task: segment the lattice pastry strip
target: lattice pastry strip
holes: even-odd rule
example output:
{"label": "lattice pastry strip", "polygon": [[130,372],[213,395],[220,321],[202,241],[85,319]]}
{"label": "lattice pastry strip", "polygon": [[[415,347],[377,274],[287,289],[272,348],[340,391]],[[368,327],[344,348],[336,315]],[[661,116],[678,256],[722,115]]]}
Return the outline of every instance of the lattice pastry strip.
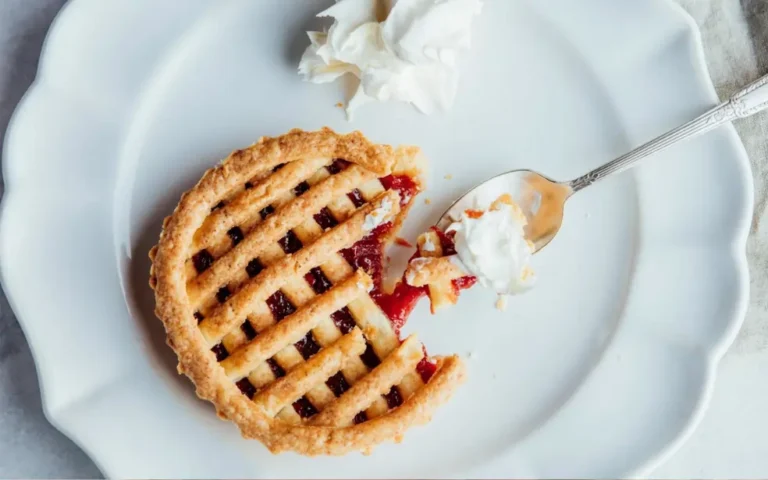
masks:
{"label": "lattice pastry strip", "polygon": [[386,393],[405,376],[414,370],[423,357],[423,352],[421,344],[414,336],[410,336],[393,352],[389,355],[368,375],[356,383],[342,396],[329,405],[320,413],[311,419],[310,423],[314,425],[345,426],[352,425],[355,414],[364,409],[378,397]]}
{"label": "lattice pastry strip", "polygon": [[417,241],[419,253],[428,263],[414,263],[407,273],[409,283],[415,286],[427,285],[431,308],[436,309],[457,303],[459,293],[453,288],[452,280],[467,275],[444,253],[441,239],[435,231],[429,231],[420,235]]}
{"label": "lattice pastry strip", "polygon": [[253,401],[264,409],[267,415],[274,416],[284,407],[291,404],[297,400],[312,388],[324,382],[335,373],[341,370],[346,363],[359,357],[365,350],[365,340],[360,329],[356,328],[349,333],[341,337],[335,342],[318,353],[283,377],[272,383],[256,395]]}
{"label": "lattice pastry strip", "polygon": [[[350,310],[356,319],[363,319],[359,324],[370,333],[368,337],[371,341],[376,356],[381,359],[390,354],[400,343],[396,334],[392,331],[389,320],[381,311],[372,298],[358,300],[354,305],[350,305]],[[341,255],[337,255],[321,267],[325,275],[334,283],[345,277],[351,272],[351,268]],[[403,378],[403,382],[398,385],[403,400],[407,400],[423,383],[419,375],[415,372],[411,372]],[[353,210],[354,206],[348,198],[344,198],[328,206],[330,213],[339,221],[345,221]],[[364,200],[369,201],[381,193],[384,189],[380,181],[376,179],[368,182],[358,189]],[[297,234],[302,238],[298,229]]]}
{"label": "lattice pastry strip", "polygon": [[[316,295],[305,279],[291,278],[286,283],[281,290],[295,306],[300,307]],[[339,338],[343,334],[329,317],[324,317],[312,331],[315,340],[322,347],[329,345]],[[293,230],[302,244],[309,244],[322,235],[323,231],[313,218]],[[359,358],[348,361],[342,371],[346,383],[353,384],[359,378],[367,373],[368,369]],[[306,395],[311,402],[316,408],[320,409],[333,398],[333,394],[326,385],[319,385]],[[374,402],[366,412],[368,418],[373,418],[387,411],[387,402],[383,398]],[[281,249],[276,249],[274,257],[266,258],[262,256],[264,263],[268,264],[283,255]],[[325,175],[319,174],[308,181],[310,186],[322,179]],[[294,196],[286,194],[278,203],[287,203]],[[275,359],[283,367],[285,360],[279,356]],[[354,272],[348,267],[344,279]],[[382,192],[384,188],[380,188],[378,192]]]}
{"label": "lattice pastry strip", "polygon": [[[386,358],[396,347],[399,342],[389,326],[389,321],[382,315],[373,301],[358,300],[356,305],[352,306],[352,310],[358,313],[357,318],[368,319],[376,318],[380,320],[375,326],[365,321],[364,326],[370,333],[368,337],[375,339],[373,348],[378,358]],[[337,199],[328,206],[329,213],[338,221],[342,222],[354,211],[355,205],[345,196]],[[343,278],[352,273],[351,269],[343,258],[339,256],[321,266],[322,273],[333,272],[330,277],[336,279]],[[402,383],[397,386],[404,401],[423,384],[420,376],[413,371],[402,377]],[[369,181],[357,188],[356,194],[367,202],[371,200],[385,190],[378,178]],[[309,243],[321,233],[319,226],[312,228],[318,224],[313,221],[308,221],[294,229],[301,243]],[[367,411],[368,418],[374,418],[386,412],[388,408],[385,401],[379,398],[373,400],[374,406]],[[383,326],[380,332],[373,330]],[[308,185],[313,185],[314,181],[310,180]]]}
{"label": "lattice pastry strip", "polygon": [[[212,259],[216,260],[229,250],[233,241],[239,241],[246,237],[261,219],[260,212],[272,205],[282,191],[289,191],[308,179],[320,169],[328,163],[328,159],[319,158],[296,161],[287,165],[269,176],[254,183],[249,183],[249,188],[245,189],[222,205],[214,209],[194,235],[193,251],[200,252],[204,255],[210,255]],[[194,263],[194,257],[187,261],[188,278],[194,278],[197,273]]]}
{"label": "lattice pastry strip", "polygon": [[260,363],[269,359],[285,347],[299,341],[323,318],[342,308],[354,299],[366,294],[372,286],[372,280],[361,270],[352,276],[331,289],[328,293],[316,297],[301,309],[262,332],[253,340],[231,354],[221,364],[229,378],[236,381],[242,379]]}
{"label": "lattice pastry strip", "polygon": [[230,201],[212,212],[195,234],[194,239],[193,249],[211,248],[215,245],[223,243],[228,247],[227,232],[234,227],[241,227],[267,207],[274,204],[281,194],[295,188],[302,182],[306,181],[320,169],[329,163],[329,159],[319,158],[311,158],[290,163],[260,182],[245,190]]}
{"label": "lattice pastry strip", "polygon": [[[300,308],[313,299],[316,295],[304,278],[293,277],[287,280],[281,290],[296,308]],[[317,343],[322,347],[329,345],[342,335],[329,316],[323,316],[312,330]],[[286,370],[293,368],[303,361],[303,357],[292,344],[284,348],[274,355],[274,359],[279,366]],[[314,407],[320,409],[335,398],[333,392],[325,385],[319,385],[306,393],[308,399]],[[344,370],[346,380],[352,383],[361,376],[367,373],[367,369],[358,358],[357,363],[353,360],[349,362]],[[282,249],[275,245],[265,251],[265,255],[260,257],[267,266],[285,256]],[[261,314],[256,321],[251,323],[256,325],[255,330],[260,333],[267,325],[272,325],[273,317],[268,310],[262,310]],[[370,418],[387,410],[386,402],[382,399],[377,409],[367,412]],[[289,407],[287,412],[280,412],[283,416],[287,415],[292,416],[293,409]],[[227,335],[226,339],[231,335],[237,335],[239,328]],[[229,352],[234,350],[225,343]],[[351,269],[348,274],[353,275]],[[240,344],[235,347],[239,348]]]}
{"label": "lattice pastry strip", "polygon": [[[418,150],[370,144],[359,132],[341,136],[327,129],[314,132],[293,131],[278,138],[263,138],[249,148],[238,151],[204,175],[200,182],[183,196],[173,215],[166,219],[159,244],[150,252],[153,262],[150,283],[157,295],[156,313],[166,327],[168,342],[179,358],[179,371],[193,379],[199,396],[214,403],[220,416],[236,422],[245,437],[260,439],[273,453],[289,449],[305,454],[342,454],[351,450],[367,450],[385,440],[399,439],[409,426],[426,422],[438,404],[446,400],[463,378],[463,367],[458,357],[434,358],[437,366],[426,384],[415,370],[425,354],[414,336],[401,343],[384,313],[368,293],[375,283],[363,270],[355,271],[339,253],[366,235],[371,222],[393,221],[392,235],[404,218],[397,191],[388,189],[378,179],[393,174],[414,176],[418,171]],[[400,406],[391,410],[383,396],[396,386],[403,398]],[[371,348],[381,362],[371,370],[361,360]],[[286,301],[292,306],[278,316],[272,303]],[[381,215],[385,205],[393,207],[388,215]],[[345,388],[331,388],[343,379]],[[328,282],[319,288],[315,281]]]}
{"label": "lattice pastry strip", "polygon": [[[314,293],[304,280],[290,279],[282,289],[294,306],[300,307],[313,297]],[[274,360],[284,369],[290,369],[303,361],[301,354],[291,345],[284,348],[274,355]],[[319,385],[306,393],[308,399],[314,407],[322,409],[323,406],[333,400],[334,395],[326,385]],[[285,255],[276,244],[265,250],[260,258],[264,264],[268,265]],[[292,199],[292,194],[286,193],[275,198],[275,204],[278,208]],[[369,412],[369,418],[386,410],[386,404],[382,399],[378,408]],[[326,323],[326,333],[329,325],[336,337],[341,335],[327,316],[321,323]],[[355,379],[365,373],[367,369],[362,371],[358,370],[347,372],[349,378]],[[296,420],[292,407],[291,408],[284,412],[280,412],[282,417],[291,417],[292,422]],[[320,342],[321,347],[330,342],[330,338],[325,342]],[[320,330],[320,326],[316,326],[314,331]],[[227,350],[232,351],[232,343]],[[294,288],[287,288],[292,284]]]}
{"label": "lattice pastry strip", "polygon": [[[295,306],[300,306],[307,302],[314,294],[308,284],[304,280],[291,279],[281,289]],[[324,346],[329,344],[341,334],[331,320],[326,317],[313,329],[314,337],[319,340],[319,345]],[[334,396],[327,385],[321,383],[305,393],[308,399],[315,408],[322,410],[325,405],[333,400]],[[309,244],[323,233],[314,219],[305,222],[293,230],[302,244]],[[344,381],[350,384],[354,384],[356,380],[366,374],[368,370],[362,361],[349,361],[347,368],[343,369]],[[366,201],[385,191],[377,178],[360,187],[358,195],[362,196]],[[382,396],[371,401],[366,410],[367,418],[374,418],[388,411],[388,405]],[[292,366],[301,361],[292,347],[287,347],[276,356],[275,360],[282,366],[288,365]],[[327,170],[321,169],[307,181],[307,189],[328,177]],[[275,199],[274,206],[279,209],[283,205],[290,202],[297,195],[290,191]],[[274,254],[266,257],[262,255],[265,264],[271,264],[277,257],[282,256],[282,250],[273,248]],[[280,412],[281,416],[291,415],[293,407],[286,407],[285,411]],[[316,235],[307,234],[314,226],[317,230]],[[410,389],[403,389],[407,392],[404,396],[408,396]],[[338,198],[342,199],[347,198],[345,195]],[[350,268],[349,275],[353,274]]]}
{"label": "lattice pastry strip", "polygon": [[[402,384],[398,386],[402,397],[406,400],[422,383],[420,377],[414,372],[405,377]],[[385,190],[379,181],[375,179],[361,186],[355,194],[367,201]],[[290,368],[302,359],[294,349],[288,347],[275,357],[281,366]],[[307,395],[314,406],[322,408],[333,397],[320,386]],[[306,293],[302,294],[301,282],[290,282],[296,284],[291,290],[283,287],[283,291],[288,294],[289,299],[297,306],[307,301]],[[368,412],[368,418],[372,418],[386,412],[387,407],[383,399],[378,399]],[[375,344],[376,355],[382,358],[389,354],[396,343],[392,341],[392,346],[380,341]],[[298,235],[301,243],[307,243],[315,237],[307,235],[306,230],[310,229],[314,222],[308,221],[296,228],[296,233],[304,229],[304,235]],[[294,199],[294,194],[287,192],[281,196],[273,197],[274,205],[278,208]],[[323,169],[307,181],[309,188],[328,176],[322,173],[327,171]],[[355,372],[346,372],[346,377],[352,379],[351,383],[364,372],[359,365]],[[262,255],[265,264],[269,264],[274,260]],[[374,338],[385,338],[385,335],[370,335]],[[277,254],[281,255],[280,249],[273,249]],[[320,342],[321,346],[328,343],[330,339],[325,342]],[[345,213],[352,210],[344,207]],[[390,335],[391,339],[397,340],[394,335]],[[364,318],[368,315],[360,315]],[[383,332],[389,332],[386,328]]]}
{"label": "lattice pastry strip", "polygon": [[[257,302],[263,302],[269,294],[278,290],[289,276],[301,276],[311,269],[323,263],[336,252],[350,246],[363,235],[365,218],[377,205],[386,200],[396,206],[399,197],[396,192],[388,191],[383,194],[378,202],[363,206],[343,223],[326,232],[314,242],[290,256],[286,256],[266,269],[272,272],[281,272],[280,276],[274,274],[266,276],[264,271],[251,282],[245,285],[225,304],[215,310],[211,316],[205,318],[200,325],[201,332],[212,346],[218,343],[224,335],[238,324],[238,319],[244,318]],[[250,258],[258,257],[257,251],[252,251]],[[266,249],[271,244],[264,244],[260,250]],[[391,214],[397,214],[398,210],[395,206]],[[264,223],[275,217],[269,216]],[[279,235],[272,243],[276,242],[282,235]]]}
{"label": "lattice pastry strip", "polygon": [[[382,315],[370,297],[367,301],[363,299],[357,300],[351,305],[352,316],[359,323],[370,332],[368,337],[374,339],[374,351],[378,358],[384,358],[399,344],[399,340],[391,330],[388,319]],[[334,283],[352,274],[352,267],[339,255],[319,267],[326,277],[330,277]],[[309,244],[322,234],[322,229],[315,219],[307,221],[293,230],[302,244]],[[346,196],[338,199],[327,207],[335,219],[342,222],[354,211],[354,205]],[[402,384],[398,386],[402,398],[406,399],[418,388],[423,384],[419,375],[414,372],[405,377]],[[382,193],[385,189],[377,179],[369,182],[359,188],[362,198],[367,201]],[[352,362],[343,373],[348,382],[352,384],[367,370],[361,362]],[[385,413],[389,408],[383,399],[375,399],[366,412],[369,419]],[[321,345],[330,342],[334,338],[323,338],[327,335],[321,331],[315,331],[315,337],[321,340]],[[378,324],[374,326],[367,319],[379,319]],[[310,179],[309,184],[314,185]]]}
{"label": "lattice pastry strip", "polygon": [[[307,290],[311,291],[303,280],[300,281],[290,281],[282,288],[294,305],[300,306],[308,300]],[[280,366],[286,369],[292,368],[303,360],[298,351],[291,346],[287,346],[275,355],[275,359]],[[314,407],[321,408],[334,398],[333,394],[326,386],[322,385],[307,393],[307,397]],[[269,265],[284,254],[275,244],[265,250],[260,258],[264,264]],[[367,412],[369,419],[386,412],[387,406],[383,399],[378,399]],[[290,202],[294,198],[293,194],[287,192],[279,196],[274,197],[274,204],[278,209],[283,205]],[[360,362],[356,369],[351,368],[346,373],[346,377],[351,379],[351,383],[366,372]],[[364,189],[368,194],[379,193],[383,192],[383,188],[376,179],[377,189],[375,185]],[[308,185],[312,185],[324,177],[321,175],[314,175]],[[236,346],[230,341],[224,344],[228,351],[232,351]],[[291,283],[298,286],[291,289],[285,289]],[[329,342],[320,342],[321,346]],[[308,242],[305,237],[303,243]],[[290,412],[280,412],[285,414]]]}
{"label": "lattice pastry strip", "polygon": [[[227,193],[222,200],[212,207],[211,213],[215,212],[257,184],[261,182],[266,178],[272,175],[273,169],[279,165],[280,158],[272,156],[264,162],[253,162],[257,168],[253,169],[251,177],[248,181]],[[203,254],[199,256],[195,255],[187,259],[185,263],[186,275],[187,279],[195,277],[199,272],[195,265],[195,260],[199,259],[203,265],[218,257],[219,255],[213,256],[210,251],[201,252],[199,237],[205,229],[201,227],[195,233],[193,251],[198,251]],[[240,227],[248,229],[258,218],[251,218],[240,223]],[[245,152],[243,151],[234,152],[229,158],[236,158],[239,152]],[[225,242],[222,242],[222,248],[226,249],[229,245]],[[212,221],[207,218],[203,221]],[[170,220],[169,216],[166,221]]]}
{"label": "lattice pastry strip", "polygon": [[373,178],[375,174],[357,166],[352,166],[338,174],[329,177],[302,196],[296,198],[280,209],[279,215],[274,214],[257,224],[250,235],[221,257],[206,270],[190,281],[187,287],[187,294],[193,303],[202,296],[211,294],[223,284],[227,283],[228,275],[232,272],[244,269],[252,258],[258,257],[261,251],[281,238],[284,234],[304,221],[307,213],[318,211],[336,197],[354,188],[354,186]]}

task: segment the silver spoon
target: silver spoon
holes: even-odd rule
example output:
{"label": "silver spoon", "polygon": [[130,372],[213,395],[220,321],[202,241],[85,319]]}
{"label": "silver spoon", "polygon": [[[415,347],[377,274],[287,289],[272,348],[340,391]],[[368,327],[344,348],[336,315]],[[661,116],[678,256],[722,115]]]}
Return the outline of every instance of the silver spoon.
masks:
{"label": "silver spoon", "polygon": [[443,230],[459,218],[465,210],[481,205],[488,205],[502,194],[509,194],[528,216],[526,236],[534,245],[534,252],[539,251],[553,239],[561,227],[565,203],[571,196],[598,181],[636,166],[641,160],[680,142],[690,139],[739,118],[744,118],[768,108],[768,75],[762,77],[734,95],[727,101],[713,108],[699,117],[658,137],[620,157],[605,164],[571,181],[558,182],[532,170],[515,170],[498,175],[473,188],[455,201],[441,217],[436,225]]}

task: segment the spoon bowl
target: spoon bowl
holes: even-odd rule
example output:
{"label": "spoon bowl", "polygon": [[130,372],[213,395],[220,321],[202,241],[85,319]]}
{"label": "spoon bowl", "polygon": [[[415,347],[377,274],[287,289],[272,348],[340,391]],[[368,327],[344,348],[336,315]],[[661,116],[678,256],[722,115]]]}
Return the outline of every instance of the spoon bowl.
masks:
{"label": "spoon bowl", "polygon": [[557,182],[539,173],[529,170],[515,170],[495,176],[466,192],[450,206],[437,223],[437,227],[444,230],[452,223],[458,220],[466,209],[486,209],[499,197],[506,194],[521,208],[527,219],[528,223],[525,229],[527,239],[534,244],[534,254],[551,242],[560,229],[563,219],[565,202],[574,191],[569,184]]}

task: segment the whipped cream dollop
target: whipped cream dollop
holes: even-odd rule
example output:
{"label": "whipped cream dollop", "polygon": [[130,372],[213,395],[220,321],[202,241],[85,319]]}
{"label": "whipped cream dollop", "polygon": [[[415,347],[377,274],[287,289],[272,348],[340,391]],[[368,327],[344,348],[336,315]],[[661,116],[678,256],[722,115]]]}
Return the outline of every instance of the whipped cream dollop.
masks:
{"label": "whipped cream dollop", "polygon": [[461,217],[447,228],[446,232],[455,232],[455,247],[460,261],[468,272],[477,277],[480,284],[495,291],[501,295],[508,295],[521,293],[532,287],[535,282],[535,274],[530,264],[533,253],[533,244],[525,238],[526,217],[520,207],[510,201],[504,202],[497,202],[487,211],[469,210],[462,213]]}
{"label": "whipped cream dollop", "polygon": [[340,0],[317,16],[334,18],[334,23],[327,32],[308,32],[311,43],[300,61],[299,72],[306,80],[316,83],[330,82],[348,72],[361,80],[358,89],[347,105],[348,117],[359,106],[372,101],[408,101],[425,114],[450,108],[454,101],[458,84],[457,53],[470,47],[472,19],[481,11],[481,0]]}

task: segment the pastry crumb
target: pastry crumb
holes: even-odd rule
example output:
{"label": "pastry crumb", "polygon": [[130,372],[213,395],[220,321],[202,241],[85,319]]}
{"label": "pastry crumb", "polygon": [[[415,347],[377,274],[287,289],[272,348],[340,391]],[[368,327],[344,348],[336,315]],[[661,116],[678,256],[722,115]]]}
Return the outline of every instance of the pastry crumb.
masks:
{"label": "pastry crumb", "polygon": [[453,175],[451,174],[447,174],[443,177],[447,180],[451,180],[453,177]]}
{"label": "pastry crumb", "polygon": [[395,243],[400,246],[405,247],[411,248],[414,246],[404,238],[398,236],[398,237],[395,238]]}
{"label": "pastry crumb", "polygon": [[497,310],[502,311],[502,312],[506,310],[507,304],[507,296],[505,295],[499,295],[498,297],[495,305]]}
{"label": "pastry crumb", "polygon": [[343,108],[344,106],[342,102],[339,102],[335,104],[335,107],[339,108]]}
{"label": "pastry crumb", "polygon": [[430,205],[432,202],[430,198],[426,198],[425,197],[424,202],[426,205]]}

